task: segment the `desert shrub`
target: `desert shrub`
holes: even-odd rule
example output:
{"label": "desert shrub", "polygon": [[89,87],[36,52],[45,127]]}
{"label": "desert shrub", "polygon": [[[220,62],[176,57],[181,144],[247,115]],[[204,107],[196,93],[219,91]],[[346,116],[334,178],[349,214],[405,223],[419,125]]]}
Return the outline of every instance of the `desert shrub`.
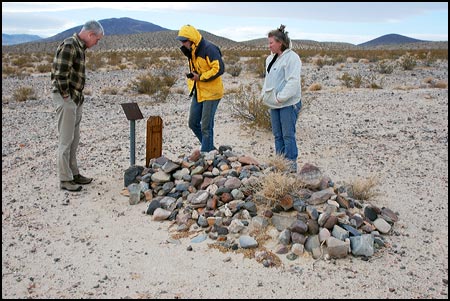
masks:
{"label": "desert shrub", "polygon": [[250,86],[247,90],[241,87],[236,95],[237,101],[232,104],[232,115],[243,121],[247,123],[251,126],[253,126],[267,130],[271,130],[271,122],[269,108],[263,103],[258,91],[253,93]]}
{"label": "desert shrub", "polygon": [[384,74],[390,74],[392,73],[394,69],[394,65],[388,63],[387,60],[381,60],[383,61],[379,61],[376,67],[376,69],[379,73]]}
{"label": "desert shrub", "polygon": [[13,94],[13,99],[17,102],[23,102],[29,99],[35,99],[36,97],[35,91],[30,87],[19,87]]}
{"label": "desert shrub", "polygon": [[129,57],[130,61],[134,63],[137,67],[139,69],[148,69],[152,64],[152,62],[154,62],[159,59],[153,56],[155,55],[147,51],[135,51],[137,52],[132,52]]}
{"label": "desert shrub", "polygon": [[16,67],[7,66],[3,66],[2,69],[2,75],[7,76],[5,77],[16,75],[18,74],[18,68]]}
{"label": "desert shrub", "polygon": [[266,73],[265,66],[265,58],[263,57],[257,57],[251,59],[246,62],[247,67],[250,72],[254,73],[260,78],[264,78]]}
{"label": "desert shrub", "polygon": [[431,52],[430,50],[426,55],[424,59],[423,58],[424,65],[428,67],[432,66],[432,65],[436,60],[436,59]]}
{"label": "desert shrub", "polygon": [[415,66],[416,68],[417,62],[416,60],[411,54],[407,53],[401,57],[399,63],[403,70],[413,70]]}
{"label": "desert shrub", "polygon": [[373,75],[370,75],[368,80],[369,84],[369,87],[373,89],[382,89],[382,82],[384,78],[382,76],[379,80],[379,83],[377,83],[378,79],[376,75],[372,74]]}
{"label": "desert shrub", "polygon": [[237,65],[231,65],[226,68],[227,72],[233,76],[234,77],[235,77],[239,76],[242,70],[242,67]]}
{"label": "desert shrub", "polygon": [[12,60],[12,65],[22,68],[25,67],[32,67],[33,65],[29,56],[22,55],[17,58]]}
{"label": "desert shrub", "polygon": [[313,59],[313,64],[317,66],[318,66],[319,70],[320,69],[325,65],[325,60],[322,58],[318,58],[314,60]]}
{"label": "desert shrub", "polygon": [[334,64],[332,65],[340,64],[344,63],[346,60],[344,56],[340,54],[338,55],[337,56],[333,58],[333,62]]}
{"label": "desert shrub", "polygon": [[160,101],[164,101],[169,93],[170,88],[176,80],[176,78],[171,76],[155,76],[149,73],[142,75],[138,76],[136,80],[132,80],[130,85],[131,89],[141,94],[146,94],[150,96],[154,96]]}
{"label": "desert shrub", "polygon": [[37,70],[41,73],[51,72],[51,66],[52,68],[51,64],[39,64],[41,65],[37,65]]}
{"label": "desert shrub", "polygon": [[359,88],[363,86],[364,79],[362,75],[359,73],[352,77],[349,73],[345,72],[344,73],[340,78],[337,79],[341,80],[345,87],[350,88],[354,87],[355,88]]}
{"label": "desert shrub", "polygon": [[350,88],[352,87],[353,83],[352,77],[351,77],[349,73],[345,72],[344,73],[340,78],[337,79],[341,80],[345,87]]}
{"label": "desert shrub", "polygon": [[351,181],[350,184],[352,197],[356,199],[361,200],[369,201],[374,200],[375,197],[379,196],[379,193],[375,191],[376,186],[378,185],[378,181],[376,177],[375,176],[371,176],[370,178],[364,179],[358,178]]}
{"label": "desert shrub", "polygon": [[108,64],[112,66],[116,66],[120,64],[121,62],[121,58],[117,52],[111,52],[107,54],[108,60]]}
{"label": "desert shrub", "polygon": [[240,58],[239,54],[235,52],[227,51],[224,56],[223,59],[225,64],[228,65],[233,65],[237,64],[240,60]]}
{"label": "desert shrub", "polygon": [[345,64],[344,63],[340,63],[336,68],[337,71],[342,71],[342,70],[345,66]]}
{"label": "desert shrub", "polygon": [[353,87],[358,88],[360,88],[362,86],[363,82],[363,77],[360,73],[356,74],[353,78]]}
{"label": "desert shrub", "polygon": [[86,56],[86,68],[91,70],[94,71],[104,66],[105,64],[105,62],[103,60],[103,55],[99,53],[88,52],[88,53]]}

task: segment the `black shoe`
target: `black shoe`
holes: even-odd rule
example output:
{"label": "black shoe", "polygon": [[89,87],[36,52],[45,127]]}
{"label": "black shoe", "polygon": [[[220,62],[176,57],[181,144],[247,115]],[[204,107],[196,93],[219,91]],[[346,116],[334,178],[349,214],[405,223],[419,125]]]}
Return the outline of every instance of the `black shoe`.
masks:
{"label": "black shoe", "polygon": [[91,178],[85,177],[80,174],[76,175],[74,175],[73,178],[74,178],[73,181],[74,182],[77,184],[88,184],[92,182],[93,178]]}
{"label": "black shoe", "polygon": [[60,189],[71,191],[79,191],[83,188],[82,187],[81,185],[76,185],[78,184],[73,181],[61,181],[60,184]]}

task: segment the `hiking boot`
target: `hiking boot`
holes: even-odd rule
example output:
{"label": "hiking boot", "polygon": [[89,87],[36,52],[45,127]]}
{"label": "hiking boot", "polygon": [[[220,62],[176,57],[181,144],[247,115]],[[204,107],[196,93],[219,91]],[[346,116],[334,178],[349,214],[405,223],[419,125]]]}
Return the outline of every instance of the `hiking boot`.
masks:
{"label": "hiking boot", "polygon": [[74,175],[73,178],[74,178],[73,181],[74,182],[77,184],[88,184],[92,182],[93,178],[91,178],[85,177],[80,174],[76,175]]}
{"label": "hiking boot", "polygon": [[60,189],[71,191],[79,191],[83,188],[82,187],[81,185],[76,185],[78,184],[73,181],[61,181],[60,184]]}

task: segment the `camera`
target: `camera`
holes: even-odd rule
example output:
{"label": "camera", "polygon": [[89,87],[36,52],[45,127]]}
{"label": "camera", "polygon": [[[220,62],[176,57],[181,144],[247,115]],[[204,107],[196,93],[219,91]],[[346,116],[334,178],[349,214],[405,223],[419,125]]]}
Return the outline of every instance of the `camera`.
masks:
{"label": "camera", "polygon": [[192,73],[187,73],[186,76],[188,78],[193,78],[194,76],[195,75],[191,72]]}

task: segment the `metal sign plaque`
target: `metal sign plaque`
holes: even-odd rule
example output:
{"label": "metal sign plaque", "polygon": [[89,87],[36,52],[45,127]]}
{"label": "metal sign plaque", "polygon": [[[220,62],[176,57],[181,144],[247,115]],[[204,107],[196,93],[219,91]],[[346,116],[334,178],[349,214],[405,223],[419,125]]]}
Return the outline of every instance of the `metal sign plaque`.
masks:
{"label": "metal sign plaque", "polygon": [[122,106],[126,116],[128,120],[135,120],[142,119],[144,118],[139,108],[137,103],[122,103],[121,106]]}

